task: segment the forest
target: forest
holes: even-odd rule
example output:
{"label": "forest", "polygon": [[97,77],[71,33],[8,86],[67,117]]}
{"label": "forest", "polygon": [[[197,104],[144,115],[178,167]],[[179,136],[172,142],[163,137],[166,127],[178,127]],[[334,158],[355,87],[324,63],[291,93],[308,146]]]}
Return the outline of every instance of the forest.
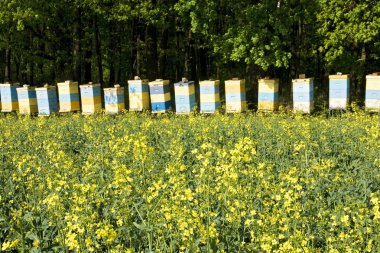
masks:
{"label": "forest", "polygon": [[17,82],[40,86],[46,83],[53,84],[63,80],[74,80],[80,83],[99,82],[104,88],[119,83],[124,85],[136,75],[152,80],[162,78],[177,81],[184,76],[196,82],[211,78],[225,80],[234,77],[246,78],[248,88],[255,97],[257,79],[266,76],[279,78],[281,82],[281,96],[286,98],[291,96],[291,80],[302,73],[315,78],[316,92],[322,94],[327,92],[329,74],[339,72],[352,74],[351,96],[359,101],[364,99],[365,75],[380,70],[379,56],[380,52],[380,1],[373,0],[182,0],[0,0],[0,82]]}

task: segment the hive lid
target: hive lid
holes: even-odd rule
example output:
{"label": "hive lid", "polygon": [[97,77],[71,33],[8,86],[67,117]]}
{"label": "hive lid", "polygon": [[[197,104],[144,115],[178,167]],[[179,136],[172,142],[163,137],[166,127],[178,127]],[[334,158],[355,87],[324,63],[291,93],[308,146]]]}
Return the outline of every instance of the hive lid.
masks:
{"label": "hive lid", "polygon": [[114,87],[116,88],[120,88],[120,84],[115,84]]}
{"label": "hive lid", "polygon": [[174,84],[176,86],[186,86],[194,84],[194,81],[189,81],[187,78],[183,77],[181,81]]}
{"label": "hive lid", "polygon": [[329,79],[336,79],[340,80],[338,79],[342,80],[343,78],[343,80],[348,79],[350,78],[350,74],[342,74],[342,72],[338,72],[334,75],[329,75]]}
{"label": "hive lid", "polygon": [[80,88],[89,88],[100,87],[100,84],[94,84],[91,82],[87,83],[89,84],[84,84],[80,85]]}
{"label": "hive lid", "polygon": [[149,85],[152,86],[167,85],[171,82],[169,80],[157,79],[155,81],[149,82]]}
{"label": "hive lid", "polygon": [[380,72],[375,72],[371,74],[369,74],[365,77],[368,79],[376,79],[380,78]]}

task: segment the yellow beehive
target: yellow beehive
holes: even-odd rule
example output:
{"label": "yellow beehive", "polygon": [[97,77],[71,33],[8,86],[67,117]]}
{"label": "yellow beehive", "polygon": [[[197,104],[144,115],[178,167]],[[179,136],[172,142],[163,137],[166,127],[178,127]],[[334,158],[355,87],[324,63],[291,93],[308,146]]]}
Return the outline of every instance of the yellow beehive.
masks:
{"label": "yellow beehive", "polygon": [[373,112],[380,112],[380,73],[372,73],[374,74],[367,75],[366,78],[366,86],[365,105],[366,111]]}
{"label": "yellow beehive", "polygon": [[79,111],[80,109],[80,99],[79,95],[78,82],[66,81],[65,82],[57,84],[58,90],[59,105],[60,109],[59,112],[72,112]]}
{"label": "yellow beehive", "polygon": [[18,83],[13,84],[9,83],[3,83],[5,84],[0,84],[0,90],[1,100],[0,98],[1,104],[1,111],[4,112],[10,112],[15,111],[19,109],[19,106],[17,94],[17,88],[20,87]]}
{"label": "yellow beehive", "polygon": [[121,86],[117,84],[112,88],[104,88],[104,92],[105,108],[106,113],[111,113],[115,114],[119,113],[124,110],[125,110],[125,92],[124,87],[119,87]]}
{"label": "yellow beehive", "polygon": [[24,115],[28,115],[33,114],[38,112],[37,101],[35,87],[32,87],[28,85],[23,85],[23,87],[20,87],[16,89],[19,103],[19,110],[20,114]]}
{"label": "yellow beehive", "polygon": [[90,83],[82,85],[80,85],[81,100],[82,106],[82,114],[93,114],[97,112],[100,112],[102,108],[101,92],[101,88],[100,84],[94,84],[90,82]]}
{"label": "yellow beehive", "polygon": [[203,113],[214,113],[220,106],[220,81],[218,80],[204,80],[206,81],[202,81],[199,83],[200,91],[200,112]]}
{"label": "yellow beehive", "polygon": [[264,79],[259,79],[258,82],[258,110],[261,111],[273,111],[278,110],[279,104],[279,100],[278,102],[279,96],[278,97],[279,87],[279,79],[272,79],[266,78]]}
{"label": "yellow beehive", "polygon": [[225,81],[225,85],[226,107],[226,111],[227,113],[238,112],[243,112],[247,109],[246,94],[245,85],[245,81],[244,79],[240,80],[237,78],[232,78],[234,79]]}
{"label": "yellow beehive", "polygon": [[129,95],[129,109],[132,111],[138,111],[149,110],[150,108],[149,84],[149,80],[141,80],[140,77],[136,76],[134,80],[130,80],[128,81],[129,89],[128,87]]}

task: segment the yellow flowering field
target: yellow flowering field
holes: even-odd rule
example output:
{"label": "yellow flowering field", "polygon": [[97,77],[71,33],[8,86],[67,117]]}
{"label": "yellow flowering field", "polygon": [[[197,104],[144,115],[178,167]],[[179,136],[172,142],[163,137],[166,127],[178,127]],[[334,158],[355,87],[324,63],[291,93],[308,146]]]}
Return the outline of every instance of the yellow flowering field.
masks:
{"label": "yellow flowering field", "polygon": [[0,241],[1,251],[18,252],[380,252],[380,119],[378,115],[369,115],[362,112],[346,113],[336,117],[307,116],[279,113],[270,115],[250,113],[245,114],[227,115],[203,115],[177,116],[173,114],[158,115],[127,113],[116,116],[104,115],[84,116],[77,114],[57,117],[41,118],[20,117],[15,115],[0,115]]}

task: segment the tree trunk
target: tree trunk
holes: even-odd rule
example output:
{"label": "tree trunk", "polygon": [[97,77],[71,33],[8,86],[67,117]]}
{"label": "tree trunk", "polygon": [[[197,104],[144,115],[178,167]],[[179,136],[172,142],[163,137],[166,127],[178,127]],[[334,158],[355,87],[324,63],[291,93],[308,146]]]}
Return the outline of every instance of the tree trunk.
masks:
{"label": "tree trunk", "polygon": [[146,27],[145,46],[146,62],[147,78],[152,80],[156,78],[157,78],[158,72],[158,63],[157,42],[157,30],[153,25],[149,25]]}
{"label": "tree trunk", "polygon": [[73,77],[74,81],[79,81],[77,82],[82,83],[82,77],[81,68],[82,70],[81,52],[82,26],[81,17],[82,13],[80,8],[77,8],[76,11],[75,15],[74,32],[73,41],[74,39],[73,60]]}
{"label": "tree trunk", "polygon": [[10,82],[11,80],[11,48],[9,47],[7,47],[5,51],[5,70],[4,75],[5,73],[4,80],[6,82]]}
{"label": "tree trunk", "polygon": [[94,41],[94,46],[96,57],[98,74],[99,82],[102,88],[104,87],[103,74],[102,62],[101,47],[101,42],[99,34],[99,30],[98,21],[97,15],[95,15],[94,19],[93,17]]}
{"label": "tree trunk", "polygon": [[161,77],[165,77],[166,75],[167,54],[168,49],[169,33],[168,29],[164,29],[162,36],[161,45],[161,53],[159,59],[159,61],[158,72]]}

